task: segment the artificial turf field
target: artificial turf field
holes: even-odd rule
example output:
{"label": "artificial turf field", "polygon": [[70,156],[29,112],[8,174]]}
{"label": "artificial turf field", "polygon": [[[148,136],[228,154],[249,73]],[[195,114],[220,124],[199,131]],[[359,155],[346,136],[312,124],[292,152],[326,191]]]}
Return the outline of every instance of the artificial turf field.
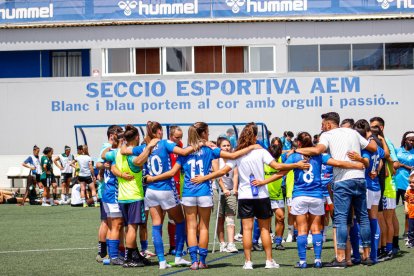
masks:
{"label": "artificial turf field", "polygon": [[[191,274],[204,275],[244,275],[253,274],[272,275],[276,274],[287,275],[345,275],[408,275],[412,274],[414,262],[414,250],[405,249],[404,241],[400,239],[401,255],[393,260],[370,267],[357,266],[341,270],[329,268],[299,270],[292,267],[298,259],[295,243],[285,243],[286,251],[273,251],[273,258],[282,266],[278,269],[264,270],[264,252],[253,252],[254,270],[245,271],[241,268],[244,261],[241,243],[236,243],[240,254],[221,253],[209,254],[207,259],[209,267],[207,270],[191,271],[187,268],[180,268],[176,267],[161,271],[158,268],[156,257],[151,259],[153,265],[145,268],[126,268],[101,265],[94,260],[97,254],[97,232],[99,224],[99,208],[75,208],[67,206],[48,207],[30,206],[19,207],[15,205],[0,205],[0,275],[112,275],[116,274],[129,275],[145,274],[174,275],[187,275]],[[328,233],[328,240],[324,245],[322,260],[326,262],[330,261],[334,255],[330,229]],[[215,216],[213,213],[210,225],[210,242],[213,240]],[[397,211],[401,226],[403,223],[403,208],[398,206]],[[313,264],[313,252],[308,250],[308,264]],[[166,261],[172,261],[174,256],[168,256]],[[164,239],[167,251],[167,238],[165,234]],[[153,251],[151,239],[149,250]],[[400,235],[403,231],[403,227],[400,227]],[[211,243],[208,249],[212,249]],[[189,255],[184,258],[189,259]]]}

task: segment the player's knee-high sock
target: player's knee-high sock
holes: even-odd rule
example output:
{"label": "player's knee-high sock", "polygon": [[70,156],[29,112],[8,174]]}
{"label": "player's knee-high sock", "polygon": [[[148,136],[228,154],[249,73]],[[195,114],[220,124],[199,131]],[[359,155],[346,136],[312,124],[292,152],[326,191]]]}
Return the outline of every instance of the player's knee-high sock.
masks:
{"label": "player's knee-high sock", "polygon": [[175,224],[176,228],[176,255],[174,256],[178,257],[181,257],[183,251],[185,239],[185,223],[183,220],[183,222]]}
{"label": "player's knee-high sock", "polygon": [[200,261],[201,263],[206,264],[206,258],[208,253],[208,249],[206,248],[200,248],[199,246],[199,248],[198,252],[199,250]]}
{"label": "player's knee-high sock", "polygon": [[371,260],[375,263],[377,262],[377,253],[379,245],[380,233],[380,228],[377,219],[370,219],[371,233],[371,251],[370,256]]}
{"label": "player's knee-high sock", "polygon": [[198,262],[198,246],[193,246],[188,248],[191,259],[192,264],[193,263]]}
{"label": "player's knee-high sock", "polygon": [[320,261],[321,259],[322,248],[323,242],[323,235],[321,234],[312,234],[312,239],[314,248],[315,260],[316,260]]}
{"label": "player's knee-high sock", "polygon": [[297,238],[297,246],[299,259],[301,264],[306,262],[306,258],[307,242],[307,236],[306,234],[304,235],[299,235]]}
{"label": "player's knee-high sock", "polygon": [[153,241],[156,253],[159,261],[165,261],[164,250],[162,238],[162,225],[153,225],[152,228]]}

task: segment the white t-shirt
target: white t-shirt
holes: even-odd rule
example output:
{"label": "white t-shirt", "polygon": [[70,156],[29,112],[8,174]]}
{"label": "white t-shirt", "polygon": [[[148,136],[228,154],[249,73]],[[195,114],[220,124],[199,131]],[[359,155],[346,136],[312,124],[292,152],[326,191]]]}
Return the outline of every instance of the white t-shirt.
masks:
{"label": "white t-shirt", "polygon": [[66,156],[62,154],[60,154],[59,157],[61,164],[63,168],[64,169],[60,171],[63,173],[72,173],[73,171],[73,167],[71,166],[70,165],[74,158],[72,154],[71,154],[68,156]]}
{"label": "white t-shirt", "polygon": [[[329,150],[330,154],[334,159],[342,161],[351,161],[347,155],[348,152],[353,151],[361,154],[361,148],[364,149],[369,143],[366,139],[361,136],[358,132],[352,129],[346,128],[336,128],[324,133],[320,136],[319,143],[325,146]],[[335,167],[333,172],[335,182],[342,181],[349,179],[360,178],[365,178],[364,170],[350,169],[343,169]]]}
{"label": "white t-shirt", "polygon": [[263,149],[256,149],[245,155],[235,160],[229,160],[226,164],[233,169],[236,165],[238,168],[239,179],[238,196],[239,199],[249,199],[268,198],[269,196],[267,185],[261,186],[258,187],[259,193],[257,197],[253,197],[251,189],[250,180],[250,175],[253,174],[255,179],[262,180],[264,179],[264,163],[269,165],[274,159],[267,150]]}
{"label": "white t-shirt", "polygon": [[[225,187],[229,190],[232,190],[234,186],[233,180],[234,174],[234,170],[233,168],[230,172],[223,176],[221,178],[223,182]],[[225,168],[226,163],[223,158],[220,158],[219,161],[219,169],[222,169],[224,166]]]}
{"label": "white t-shirt", "polygon": [[71,191],[71,205],[77,205],[82,204],[81,195],[81,189],[80,184],[74,184]]}
{"label": "white t-shirt", "polygon": [[93,161],[92,160],[90,156],[86,155],[79,155],[74,159],[78,162],[80,170],[79,172],[79,176],[86,177],[91,176],[91,172],[89,167],[89,163]]}

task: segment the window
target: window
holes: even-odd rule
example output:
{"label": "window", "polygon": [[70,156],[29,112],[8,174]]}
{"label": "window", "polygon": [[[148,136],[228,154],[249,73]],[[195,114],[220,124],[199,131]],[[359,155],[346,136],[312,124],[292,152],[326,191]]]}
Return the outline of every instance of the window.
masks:
{"label": "window", "polygon": [[318,60],[318,45],[294,45],[289,46],[288,50],[289,72],[306,72],[319,71]]}
{"label": "window", "polygon": [[383,44],[377,43],[379,44],[356,44],[352,46],[353,50],[353,70],[384,70],[383,53]]}
{"label": "window", "polygon": [[346,71],[350,70],[351,66],[350,60],[351,46],[346,44],[342,45],[320,45],[320,71]]}
{"label": "window", "polygon": [[131,73],[132,71],[131,60],[132,62],[131,55],[131,49],[127,48],[116,48],[112,49],[107,49],[106,52],[106,73],[108,74]]}
{"label": "window", "polygon": [[189,73],[193,72],[193,63],[192,65],[193,57],[192,59],[193,51],[193,47],[166,47],[165,50],[165,59],[166,63],[165,72],[168,73],[189,72]]}
{"label": "window", "polygon": [[247,72],[247,67],[248,69],[247,62],[247,57],[248,51],[247,47],[226,47],[226,72],[229,73],[242,73]]}
{"label": "window", "polygon": [[51,51],[52,67],[52,77],[73,77],[82,76],[82,55],[81,51]]}
{"label": "window", "polygon": [[203,46],[201,47],[194,47],[194,54],[195,64],[194,62],[195,69],[195,73],[222,73],[222,46]]}
{"label": "window", "polygon": [[136,74],[160,74],[160,49],[158,48],[137,48],[136,51],[135,55],[136,59]]}
{"label": "window", "polygon": [[270,46],[265,46],[261,47],[250,47],[250,63],[249,61],[250,67],[250,72],[273,72],[274,70],[274,47]]}
{"label": "window", "polygon": [[413,53],[414,43],[394,43],[390,44],[385,44],[385,51],[386,69],[414,69],[413,64]]}

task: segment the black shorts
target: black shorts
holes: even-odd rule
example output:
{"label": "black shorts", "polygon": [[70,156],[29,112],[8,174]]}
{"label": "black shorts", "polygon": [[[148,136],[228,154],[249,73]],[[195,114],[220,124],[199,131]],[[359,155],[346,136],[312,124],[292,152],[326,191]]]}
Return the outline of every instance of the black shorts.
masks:
{"label": "black shorts", "polygon": [[62,182],[66,182],[67,180],[72,178],[72,173],[63,173],[61,174],[62,180]]}
{"label": "black shorts", "polygon": [[94,181],[93,180],[91,176],[84,177],[82,176],[78,176],[78,179],[79,183],[84,182],[89,185],[90,184]]}
{"label": "black shorts", "polygon": [[271,207],[271,203],[270,198],[263,198],[261,199],[239,199],[238,202],[238,212],[240,219],[252,218],[256,217],[258,219],[267,219],[271,217],[272,217],[273,213]]}
{"label": "black shorts", "polygon": [[52,186],[52,183],[56,183],[56,180],[54,175],[49,175],[47,176],[46,177],[46,178],[41,180],[41,184],[42,183],[44,187],[48,187]]}

